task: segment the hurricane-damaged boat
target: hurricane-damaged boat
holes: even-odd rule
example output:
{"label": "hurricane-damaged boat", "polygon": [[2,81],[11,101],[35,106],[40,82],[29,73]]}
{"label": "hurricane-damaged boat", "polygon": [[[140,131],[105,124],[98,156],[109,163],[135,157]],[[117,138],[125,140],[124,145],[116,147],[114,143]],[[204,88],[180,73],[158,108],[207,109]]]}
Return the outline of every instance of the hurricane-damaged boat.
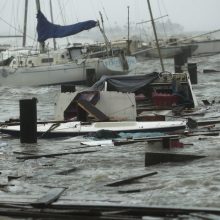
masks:
{"label": "hurricane-damaged boat", "polygon": [[[61,92],[56,103],[55,117],[54,122],[46,123],[40,123],[37,128],[38,137],[52,137],[75,136],[93,133],[103,130],[107,130],[115,132],[126,132],[130,133],[135,132],[165,132],[183,130],[187,128],[187,119],[169,120],[165,120],[165,115],[174,111],[178,108],[185,109],[194,109],[197,105],[197,101],[192,89],[188,73],[167,73],[169,72],[160,73],[152,72],[154,73],[144,75],[124,76],[117,76],[113,77],[107,76],[103,77],[91,87],[81,91],[69,92]],[[15,136],[19,136],[20,126],[8,126],[0,128],[0,132]]]}

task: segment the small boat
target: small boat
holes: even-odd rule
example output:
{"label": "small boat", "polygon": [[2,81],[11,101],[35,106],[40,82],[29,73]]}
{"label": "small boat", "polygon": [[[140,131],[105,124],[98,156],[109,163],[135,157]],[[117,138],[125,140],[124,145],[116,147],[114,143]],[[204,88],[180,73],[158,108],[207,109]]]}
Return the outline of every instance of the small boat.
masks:
{"label": "small boat", "polygon": [[[186,130],[186,120],[182,121],[171,121],[139,122],[133,121],[111,122],[98,122],[86,123],[77,121],[73,122],[53,123],[39,124],[37,127],[37,133],[39,138],[48,138],[67,137],[71,137],[84,135],[93,134],[97,133],[98,131],[105,130],[111,131],[115,133],[124,132],[132,133],[133,132],[170,132],[180,130]],[[10,135],[18,138],[20,135],[20,125],[14,126],[0,127],[0,133]]]}

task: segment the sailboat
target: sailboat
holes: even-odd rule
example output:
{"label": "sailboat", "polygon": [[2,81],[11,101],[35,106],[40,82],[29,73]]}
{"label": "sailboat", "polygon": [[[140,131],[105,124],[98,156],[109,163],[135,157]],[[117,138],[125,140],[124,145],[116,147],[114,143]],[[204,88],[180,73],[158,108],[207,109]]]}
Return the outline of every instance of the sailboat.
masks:
{"label": "sailboat", "polygon": [[68,83],[72,83],[79,84],[83,83],[88,85],[92,85],[97,80],[104,74],[107,75],[126,74],[136,68],[136,58],[133,56],[125,56],[123,52],[115,57],[113,53],[104,58],[96,57],[90,58],[85,56],[82,52],[82,47],[77,46],[60,50],[51,51],[45,50],[45,41],[50,38],[61,38],[76,34],[82,31],[90,29],[99,26],[98,21],[90,20],[71,25],[63,26],[57,25],[49,22],[39,8],[37,15],[37,22],[38,42],[40,42],[41,48],[41,53],[34,55],[19,55],[13,58],[9,64],[9,65],[0,67],[0,86],[35,86],[52,85]]}

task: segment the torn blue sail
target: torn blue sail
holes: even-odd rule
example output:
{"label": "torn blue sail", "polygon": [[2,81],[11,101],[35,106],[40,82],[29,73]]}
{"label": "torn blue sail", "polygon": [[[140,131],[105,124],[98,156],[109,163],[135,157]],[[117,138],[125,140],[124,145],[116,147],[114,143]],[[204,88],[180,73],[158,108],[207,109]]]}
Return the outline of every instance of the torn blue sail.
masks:
{"label": "torn blue sail", "polygon": [[51,38],[60,38],[76,34],[84,30],[88,30],[96,26],[97,26],[97,22],[93,20],[89,20],[87,21],[81,22],[71,25],[62,26],[54,24],[48,21],[47,19],[41,11],[38,11],[37,18],[38,23],[37,24],[38,40],[39,42],[43,42],[48,39]]}

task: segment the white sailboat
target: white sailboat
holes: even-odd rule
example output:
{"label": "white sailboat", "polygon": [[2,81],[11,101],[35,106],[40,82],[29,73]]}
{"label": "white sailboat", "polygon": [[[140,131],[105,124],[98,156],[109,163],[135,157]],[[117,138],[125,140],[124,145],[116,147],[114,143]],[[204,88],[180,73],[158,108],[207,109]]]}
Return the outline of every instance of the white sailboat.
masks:
{"label": "white sailboat", "polygon": [[[53,51],[48,51],[44,50],[43,53],[35,55],[18,55],[12,60],[8,66],[2,66],[0,69],[0,86],[35,86],[50,85],[68,83],[86,83],[90,85],[92,84],[104,74],[106,75],[125,74],[136,68],[136,60],[134,56],[126,56],[122,53],[120,56],[112,54],[104,58],[93,58],[85,57],[82,52],[82,48],[78,47],[74,47],[61,50]],[[99,25],[97,22],[92,20],[78,23],[74,25],[61,26],[50,23],[39,9],[37,17],[38,21],[37,29],[38,33],[38,40],[41,45],[45,45],[45,41],[49,38],[60,38],[76,34],[84,30],[88,30]]]}

